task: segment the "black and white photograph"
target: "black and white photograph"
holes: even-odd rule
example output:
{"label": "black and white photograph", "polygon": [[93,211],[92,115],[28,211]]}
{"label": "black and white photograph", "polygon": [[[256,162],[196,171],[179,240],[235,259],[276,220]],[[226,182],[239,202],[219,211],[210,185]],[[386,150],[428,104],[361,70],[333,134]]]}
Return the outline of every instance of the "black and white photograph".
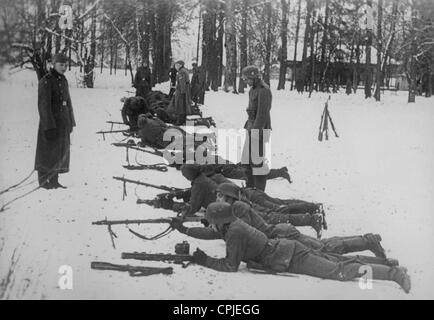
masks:
{"label": "black and white photograph", "polygon": [[179,301],[176,307],[161,308],[162,314],[193,317],[258,316],[265,311],[259,300],[434,300],[434,87],[434,0],[0,0],[0,300],[140,300]]}

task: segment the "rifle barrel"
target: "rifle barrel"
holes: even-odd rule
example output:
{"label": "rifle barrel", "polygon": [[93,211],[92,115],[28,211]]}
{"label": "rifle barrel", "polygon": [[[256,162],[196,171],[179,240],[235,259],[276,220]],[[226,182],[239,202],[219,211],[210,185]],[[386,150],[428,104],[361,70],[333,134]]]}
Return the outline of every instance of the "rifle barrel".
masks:
{"label": "rifle barrel", "polygon": [[172,187],[168,187],[160,185],[160,186],[144,182],[135,180],[133,180],[121,177],[115,177],[114,175],[113,179],[125,182],[133,183],[134,184],[141,185],[158,189],[169,192],[179,191],[183,191],[183,189]]}
{"label": "rifle barrel", "polygon": [[[147,219],[125,220],[103,220],[92,222],[92,225],[117,225],[126,224],[124,225],[133,224],[157,224],[168,223],[170,224],[172,220],[171,218],[160,218],[158,219]],[[186,222],[200,222],[202,218],[200,217],[185,217],[183,221]]]}
{"label": "rifle barrel", "polygon": [[131,259],[147,261],[161,261],[182,262],[188,262],[193,261],[193,257],[191,255],[177,254],[163,254],[159,253],[155,254],[141,253],[133,252],[135,253],[129,253],[123,252],[121,256],[122,259]]}
{"label": "rifle barrel", "polygon": [[161,218],[159,219],[149,219],[129,220],[103,220],[92,222],[92,225],[115,225],[126,224],[124,225],[132,224],[136,224],[155,223],[155,224],[162,223],[170,223],[172,219],[167,219]]}

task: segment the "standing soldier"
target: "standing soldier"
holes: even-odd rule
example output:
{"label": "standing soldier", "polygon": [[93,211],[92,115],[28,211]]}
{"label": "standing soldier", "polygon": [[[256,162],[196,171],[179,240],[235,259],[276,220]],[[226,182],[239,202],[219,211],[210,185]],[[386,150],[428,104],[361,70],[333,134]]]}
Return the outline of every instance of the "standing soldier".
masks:
{"label": "standing soldier", "polygon": [[35,169],[38,173],[38,179],[40,187],[47,189],[66,188],[58,182],[58,174],[69,172],[70,154],[70,134],[75,126],[75,122],[71,100],[69,92],[67,79],[65,77],[67,57],[62,54],[56,54],[53,58],[53,68],[39,81],[38,96],[38,109],[40,118],[37,143],[35,165]]}
{"label": "standing soldier", "polygon": [[190,84],[189,75],[184,66],[184,61],[179,61],[175,63],[175,67],[177,71],[176,89],[173,102],[175,111],[177,118],[176,125],[181,125],[185,124],[186,116],[192,114],[191,105],[191,89]]}
{"label": "standing soldier", "polygon": [[138,96],[142,97],[146,99],[148,92],[151,90],[152,86],[151,73],[150,69],[146,63],[145,62],[141,62],[141,66],[138,67],[137,70],[134,80],[133,87],[136,88],[136,96]]}
{"label": "standing soldier", "polygon": [[192,69],[191,88],[191,96],[192,100],[195,104],[195,106],[197,106],[199,94],[199,89],[200,91],[199,84],[199,72],[198,68],[197,63],[193,63],[192,66],[193,67]]}
{"label": "standing soldier", "polygon": [[169,70],[170,84],[170,89],[169,96],[170,100],[172,98],[174,93],[175,93],[176,85],[177,74],[177,70],[174,65],[173,65],[171,69]]}
{"label": "standing soldier", "polygon": [[[264,156],[264,147],[268,140],[268,136],[271,130],[271,123],[270,112],[272,100],[272,96],[270,88],[263,81],[260,77],[259,69],[255,66],[247,66],[242,71],[242,76],[251,88],[249,92],[249,102],[247,110],[248,118],[243,129],[246,129],[246,141],[244,146],[242,163],[246,166],[247,172],[247,178],[246,187],[255,187],[260,190],[264,191],[266,186],[266,176],[269,170],[265,168],[266,164]],[[255,162],[252,156],[258,156],[262,159],[259,164]]]}
{"label": "standing soldier", "polygon": [[204,66],[198,66],[198,78],[199,86],[198,103],[203,105],[204,104],[204,100],[206,88],[206,73],[203,67]]}

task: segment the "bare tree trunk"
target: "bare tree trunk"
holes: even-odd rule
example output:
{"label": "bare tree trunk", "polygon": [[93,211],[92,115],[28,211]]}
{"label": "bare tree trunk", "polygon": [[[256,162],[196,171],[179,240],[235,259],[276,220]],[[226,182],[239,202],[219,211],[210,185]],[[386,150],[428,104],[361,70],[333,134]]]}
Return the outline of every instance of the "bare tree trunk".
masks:
{"label": "bare tree trunk", "polygon": [[93,88],[94,86],[94,73],[96,53],[96,9],[93,9],[93,10],[91,14],[91,23],[90,50],[89,55],[86,60],[85,62],[84,73],[85,73],[84,78],[84,82],[86,87],[89,88]]}
{"label": "bare tree trunk", "polygon": [[377,60],[376,81],[375,100],[380,102],[381,96],[381,88],[383,80],[382,72],[382,68],[381,64],[382,64],[381,56],[383,44],[382,43],[382,30],[383,8],[383,0],[378,0],[377,27]]}
{"label": "bare tree trunk", "polygon": [[310,66],[311,70],[310,75],[309,96],[310,97],[314,89],[315,73],[315,41],[314,43],[315,38],[316,28],[315,29],[316,19],[316,10],[313,10],[312,15],[311,30],[310,41],[311,53]]}
{"label": "bare tree trunk", "polygon": [[[248,16],[249,0],[243,0],[242,2],[241,15],[241,19],[240,42],[240,74],[241,74],[242,69],[247,66],[248,61],[247,60],[247,52],[248,48],[247,43],[247,22]],[[243,93],[246,85],[244,81],[241,76],[240,76],[239,81],[238,92]]]}
{"label": "bare tree trunk", "polygon": [[280,72],[279,77],[278,90],[284,90],[285,88],[286,79],[287,61],[287,55],[288,25],[288,17],[289,5],[286,0],[281,0],[282,15],[281,30],[281,39],[282,45],[280,59]]}
{"label": "bare tree trunk", "polygon": [[301,71],[302,73],[300,78],[303,80],[303,92],[305,89],[305,87],[307,83],[306,79],[307,77],[307,52],[308,44],[310,41],[309,37],[311,33],[311,19],[313,7],[313,0],[307,0],[306,26],[305,29],[303,48],[302,61],[302,69]]}
{"label": "bare tree trunk", "polygon": [[235,8],[233,0],[226,0],[226,9],[225,13],[226,19],[226,25],[225,29],[226,33],[225,43],[226,47],[226,70],[224,86],[225,86],[225,91],[229,91],[229,88],[232,87],[232,92],[237,94],[236,83],[237,70],[236,43],[236,37],[234,21],[234,10]]}
{"label": "bare tree trunk", "polygon": [[114,27],[110,26],[109,38],[110,56],[110,75],[112,75],[113,69],[113,37],[112,39],[113,33],[113,28]]}
{"label": "bare tree trunk", "polygon": [[265,5],[267,26],[266,38],[265,45],[266,43],[265,50],[264,72],[264,82],[268,85],[270,85],[270,80],[271,58],[271,49],[272,45],[271,40],[271,35],[272,15],[272,11],[271,2],[267,2]]}
{"label": "bare tree trunk", "polygon": [[[218,66],[217,69],[217,87],[221,87],[222,86],[223,76],[224,65],[223,64],[224,46],[223,41],[224,43],[224,17],[225,15],[224,10],[220,9],[218,16],[218,20],[217,37],[215,44],[217,55],[216,61]],[[216,90],[215,86],[213,86],[213,90]]]}
{"label": "bare tree trunk", "polygon": [[300,26],[301,10],[301,0],[299,0],[298,3],[297,23],[296,27],[295,44],[294,54],[292,70],[291,83],[291,91],[293,90],[294,84],[294,79],[296,78],[297,74],[296,59],[297,61],[297,52],[299,33]]}
{"label": "bare tree trunk", "polygon": [[329,33],[328,26],[329,12],[330,12],[329,8],[330,0],[326,0],[325,5],[325,11],[324,26],[323,35],[321,43],[321,68],[320,91],[324,91],[324,84],[326,76],[325,72],[326,60],[325,62],[326,54],[326,50],[328,43],[328,31]]}
{"label": "bare tree trunk", "polygon": [[[365,79],[365,98],[370,98],[372,95],[371,91],[372,81],[371,57],[372,34],[372,30],[368,28],[367,32],[366,53],[366,58]],[[372,8],[372,0],[367,0],[367,5]]]}

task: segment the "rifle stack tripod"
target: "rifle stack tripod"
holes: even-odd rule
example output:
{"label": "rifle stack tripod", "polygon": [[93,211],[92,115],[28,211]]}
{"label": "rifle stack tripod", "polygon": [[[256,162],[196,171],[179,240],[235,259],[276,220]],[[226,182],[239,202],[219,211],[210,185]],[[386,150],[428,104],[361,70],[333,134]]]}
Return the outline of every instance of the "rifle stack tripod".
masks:
{"label": "rifle stack tripod", "polygon": [[329,140],[328,139],[329,122],[336,137],[339,137],[337,133],[332,119],[328,109],[328,102],[331,98],[331,96],[329,96],[329,97],[325,103],[325,105],[321,118],[321,120],[319,129],[318,140],[321,141],[323,140],[324,133],[325,135],[325,140]]}

